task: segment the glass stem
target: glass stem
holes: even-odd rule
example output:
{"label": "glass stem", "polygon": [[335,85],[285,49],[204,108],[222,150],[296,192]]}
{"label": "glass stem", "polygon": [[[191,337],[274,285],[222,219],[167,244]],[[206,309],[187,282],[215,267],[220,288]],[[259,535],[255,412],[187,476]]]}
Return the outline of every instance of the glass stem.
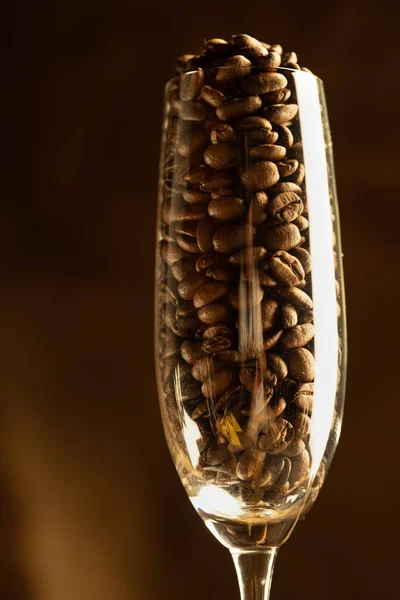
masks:
{"label": "glass stem", "polygon": [[241,595],[241,600],[269,600],[273,571],[278,548],[272,547],[261,551],[250,551],[246,550],[232,549],[231,552],[238,578]]}

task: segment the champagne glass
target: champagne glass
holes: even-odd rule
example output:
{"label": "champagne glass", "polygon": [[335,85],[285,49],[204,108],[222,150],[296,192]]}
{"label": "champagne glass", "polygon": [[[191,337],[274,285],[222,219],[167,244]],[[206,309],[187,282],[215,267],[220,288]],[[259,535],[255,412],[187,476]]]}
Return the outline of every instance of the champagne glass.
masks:
{"label": "champagne glass", "polygon": [[[178,473],[193,506],[215,537],[231,552],[237,572],[242,600],[268,600],[274,564],[279,547],[288,539],[299,518],[309,510],[321,489],[338,443],[343,412],[346,358],[345,318],[340,236],[331,141],[322,80],[308,72],[292,69],[249,68],[233,78],[217,76],[215,69],[190,72],[171,80],[166,87],[160,173],[156,257],[156,363],[160,405],[167,442]],[[258,83],[271,76],[279,89],[260,95]]]}

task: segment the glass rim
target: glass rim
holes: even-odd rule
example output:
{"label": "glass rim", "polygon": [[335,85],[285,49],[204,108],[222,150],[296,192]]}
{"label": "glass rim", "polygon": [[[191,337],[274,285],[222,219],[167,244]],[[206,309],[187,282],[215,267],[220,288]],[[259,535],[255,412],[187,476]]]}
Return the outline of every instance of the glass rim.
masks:
{"label": "glass rim", "polygon": [[[323,85],[323,80],[317,75],[309,71],[304,71],[300,69],[295,69],[287,67],[282,66],[270,68],[256,65],[253,65],[249,67],[235,67],[235,69],[240,69],[254,71],[262,73],[265,72],[265,73],[270,72],[270,73],[279,72],[286,72],[296,74],[300,73],[305,75],[310,76],[317,80],[319,83]],[[168,86],[171,84],[176,83],[185,75],[192,74],[199,70],[203,71],[205,73],[210,73],[215,72],[221,70],[225,70],[232,69],[232,66],[217,66],[215,67],[194,69],[175,76],[167,80],[165,85]]]}

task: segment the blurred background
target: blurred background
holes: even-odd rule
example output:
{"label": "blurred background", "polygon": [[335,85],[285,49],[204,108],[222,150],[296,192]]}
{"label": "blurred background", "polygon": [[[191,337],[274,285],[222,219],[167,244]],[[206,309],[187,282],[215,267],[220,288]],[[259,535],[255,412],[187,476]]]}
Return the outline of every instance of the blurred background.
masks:
{"label": "blurred background", "polygon": [[153,249],[163,85],[172,74],[176,55],[199,52],[204,39],[245,32],[298,53],[300,62],[325,80],[334,145],[342,223],[349,324],[349,366],[347,408],[341,442],[328,478],[316,505],[280,552],[273,585],[273,599],[396,599],[399,520],[398,450],[399,294],[399,126],[397,101],[400,93],[398,25],[391,1],[271,2],[230,3],[213,1],[152,3],[27,0],[2,4],[2,124],[5,151],[0,222],[1,327],[0,364],[0,597],[5,600],[162,600],[239,598],[230,554],[213,539],[191,507],[169,458],[160,422],[153,366]]}

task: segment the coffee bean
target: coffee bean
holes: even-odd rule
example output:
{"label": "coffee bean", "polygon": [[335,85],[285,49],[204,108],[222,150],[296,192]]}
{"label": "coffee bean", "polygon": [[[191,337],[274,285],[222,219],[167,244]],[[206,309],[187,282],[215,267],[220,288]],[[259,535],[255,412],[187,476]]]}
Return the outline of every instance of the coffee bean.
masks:
{"label": "coffee bean", "polygon": [[293,223],[298,227],[300,231],[304,231],[309,228],[309,223],[307,219],[302,215],[301,215],[294,219]]}
{"label": "coffee bean", "polygon": [[189,102],[182,102],[180,114],[180,118],[185,121],[204,121],[207,115],[207,109],[205,104],[200,101],[193,101]]}
{"label": "coffee bean", "polygon": [[260,487],[272,487],[281,475],[285,462],[283,458],[278,456],[270,456],[267,463],[264,467],[260,480]]}
{"label": "coffee bean", "polygon": [[204,72],[200,69],[191,73],[187,73],[182,75],[180,79],[179,88],[179,94],[181,99],[185,101],[190,101],[194,100],[198,97],[199,93],[204,81]]}
{"label": "coffee bean", "polygon": [[305,445],[303,440],[297,437],[295,437],[288,447],[282,452],[282,455],[285,456],[289,457],[293,457],[297,456],[303,452],[305,448]]}
{"label": "coffee bean", "polygon": [[171,328],[174,333],[178,336],[184,338],[191,337],[198,328],[200,326],[200,322],[197,316],[193,317],[185,318],[180,318],[175,321]]}
{"label": "coffee bean", "polygon": [[216,399],[229,389],[232,384],[234,377],[233,371],[229,368],[223,367],[217,371],[206,378],[201,387],[201,390],[204,396],[209,399]]}
{"label": "coffee bean", "polygon": [[[264,501],[269,503],[273,503],[285,497],[288,493],[290,489],[289,483],[287,482],[282,485],[276,485],[271,488],[267,489],[264,494]],[[278,539],[282,539],[282,534],[278,533]],[[274,525],[270,526],[268,530],[270,532],[273,526]],[[269,537],[272,541],[274,538]]]}
{"label": "coffee bean", "polygon": [[[286,402],[284,398],[280,396],[277,400],[273,398],[268,406],[268,416],[270,419],[275,418],[281,416],[284,411],[286,408]],[[267,356],[271,356],[270,354]]]}
{"label": "coffee bean", "polygon": [[246,243],[251,244],[255,234],[255,229],[245,223],[235,224],[224,225],[217,229],[212,240],[215,251],[223,253],[230,254],[243,247]]}
{"label": "coffee bean", "polygon": [[250,96],[239,98],[235,98],[225,103],[216,109],[216,114],[219,119],[223,121],[227,121],[239,119],[248,115],[254,114],[261,107],[262,103],[260,97],[257,95],[250,95]]}
{"label": "coffee bean", "polygon": [[207,280],[205,274],[196,271],[192,271],[181,280],[178,285],[178,292],[181,297],[186,300],[192,300],[194,295],[199,287],[201,287]]}
{"label": "coffee bean", "polygon": [[172,328],[174,326],[175,322],[175,308],[172,303],[168,303],[164,304],[161,310],[161,316],[164,322],[167,326],[168,327]]}
{"label": "coffee bean", "polygon": [[298,112],[298,104],[276,104],[267,107],[262,114],[271,122],[279,125],[283,125],[290,121],[295,117]]}
{"label": "coffee bean", "polygon": [[274,297],[282,298],[288,301],[293,304],[296,308],[303,309],[313,309],[313,304],[312,299],[302,290],[301,290],[296,287],[292,287],[288,288],[283,287],[281,288],[276,288],[273,292]]}
{"label": "coffee bean", "polygon": [[224,362],[233,363],[239,363],[243,361],[243,356],[239,351],[235,350],[225,349],[227,350],[221,350],[217,352],[214,354],[214,358],[220,360]]}
{"label": "coffee bean", "polygon": [[284,450],[294,438],[294,429],[290,422],[281,417],[269,421],[262,427],[262,431],[265,437],[261,440],[259,440],[260,447],[271,454],[278,454]]}
{"label": "coffee bean", "polygon": [[301,410],[306,413],[310,413],[313,407],[314,389],[314,383],[303,383],[299,385],[294,397],[296,406]]}
{"label": "coffee bean", "polygon": [[275,69],[279,67],[281,63],[281,57],[279,53],[273,51],[269,51],[268,55],[266,56],[259,57],[257,60],[257,64],[260,66],[270,70]]}
{"label": "coffee bean", "polygon": [[264,453],[258,449],[251,446],[245,450],[237,464],[236,471],[236,475],[243,481],[248,481],[253,478],[258,468],[261,471],[264,458]]}
{"label": "coffee bean", "polygon": [[227,449],[225,444],[220,444],[214,441],[208,448],[206,452],[205,461],[208,465],[212,466],[216,466],[223,463],[227,459],[228,455]]}
{"label": "coffee bean", "polygon": [[206,135],[204,131],[200,130],[195,130],[182,136],[179,141],[177,146],[177,150],[180,155],[184,157],[187,157],[198,152],[202,150],[205,144],[206,140]]}
{"label": "coffee bean", "polygon": [[175,233],[190,237],[195,238],[197,234],[197,222],[193,221],[188,221],[184,222],[180,222],[176,223],[175,228]]}
{"label": "coffee bean", "polygon": [[184,170],[183,177],[183,185],[187,182],[191,184],[196,185],[200,184],[205,176],[211,174],[211,169],[203,164],[199,166],[191,167]]}
{"label": "coffee bean", "polygon": [[199,309],[198,314],[199,319],[204,323],[208,325],[213,325],[227,318],[228,314],[228,307],[224,304],[220,304],[216,303],[214,304],[209,304]]}
{"label": "coffee bean", "polygon": [[192,400],[200,396],[201,392],[201,388],[200,383],[193,379],[191,373],[192,367],[188,364],[179,365],[176,369],[176,377],[179,382],[179,386],[176,386],[175,391],[177,398],[181,401],[187,401]]}
{"label": "coffee bean", "polygon": [[283,125],[275,125],[275,129],[278,134],[278,140],[280,145],[284,146],[288,150],[292,147],[294,143],[294,139],[293,135],[291,131],[287,126]]}
{"label": "coffee bean", "polygon": [[245,57],[241,55],[235,55],[227,60],[223,65],[218,71],[216,77],[216,82],[220,84],[230,84],[236,82],[250,74],[252,65],[250,60]]}
{"label": "coffee bean", "polygon": [[163,258],[166,263],[170,266],[180,259],[188,255],[186,251],[185,251],[177,245],[172,243],[163,243],[161,247],[161,253]]}
{"label": "coffee bean", "polygon": [[206,270],[207,268],[215,263],[216,259],[216,254],[213,252],[210,252],[203,254],[197,259],[196,264],[196,270],[199,272]]}
{"label": "coffee bean", "polygon": [[203,51],[204,55],[210,54],[218,56],[225,56],[230,53],[231,49],[227,41],[223,39],[219,38],[213,38],[204,42]]}
{"label": "coffee bean", "polygon": [[295,257],[285,251],[278,251],[273,254],[269,261],[270,268],[275,277],[286,285],[290,286],[294,286],[300,283],[305,276],[303,268],[299,260]]}
{"label": "coffee bean", "polygon": [[251,57],[257,56],[264,56],[268,54],[268,51],[264,45],[262,44],[255,38],[246,34],[239,34],[232,36],[229,42],[234,48],[243,52],[248,51]]}
{"label": "coffee bean", "polygon": [[304,413],[297,413],[294,424],[296,434],[299,438],[303,438],[307,437],[310,433],[311,429],[311,418]]}
{"label": "coffee bean", "polygon": [[209,402],[206,400],[201,400],[194,409],[191,415],[191,420],[196,420],[210,416],[210,409]]}
{"label": "coffee bean", "polygon": [[296,326],[298,322],[298,315],[296,310],[294,306],[288,302],[281,303],[281,316],[282,326],[284,329],[288,329],[292,328]]}
{"label": "coffee bean", "polygon": [[241,132],[246,132],[263,129],[272,130],[272,126],[270,122],[265,118],[258,116],[251,116],[240,120],[235,123],[236,129]]}
{"label": "coffee bean", "polygon": [[235,192],[238,188],[235,189],[234,187],[225,186],[223,187],[222,187],[217,190],[213,190],[211,193],[211,199],[214,200],[222,196],[234,196]]}
{"label": "coffee bean", "polygon": [[265,335],[264,334],[263,343],[263,349],[265,350],[269,350],[275,346],[278,342],[283,332],[282,330],[277,330],[279,331],[269,332]]}
{"label": "coffee bean", "polygon": [[194,239],[191,237],[186,235],[178,234],[176,237],[176,241],[179,246],[183,249],[190,253],[194,254],[198,254],[199,250],[196,239]]}
{"label": "coffee bean", "polygon": [[192,54],[184,54],[177,58],[176,65],[177,74],[179,75],[183,73],[186,70],[188,63],[196,56]]}
{"label": "coffee bean", "polygon": [[264,192],[260,191],[256,192],[250,204],[249,213],[249,217],[252,224],[256,226],[259,225],[265,221],[267,217],[268,196]]}
{"label": "coffee bean", "polygon": [[283,193],[289,192],[293,192],[297,194],[302,194],[303,192],[300,186],[288,181],[284,181],[286,182],[280,182],[278,183],[269,190],[271,194],[271,197]]}
{"label": "coffee bean", "polygon": [[281,193],[273,197],[270,201],[268,211],[272,218],[277,221],[284,222],[290,222],[297,218],[302,212],[304,207],[301,199],[295,192],[288,192],[284,193]]}
{"label": "coffee bean", "polygon": [[289,351],[286,360],[290,377],[301,382],[311,382],[314,378],[314,357],[310,351],[305,348],[298,348]]}
{"label": "coffee bean", "polygon": [[303,145],[302,141],[299,141],[294,144],[290,151],[290,157],[298,160],[299,161],[303,161]]}
{"label": "coffee bean", "polygon": [[305,174],[305,169],[304,164],[299,162],[297,170],[293,174],[288,177],[289,180],[298,185],[301,185],[304,180]]}
{"label": "coffee bean", "polygon": [[268,330],[274,327],[276,324],[278,316],[279,306],[278,302],[275,300],[270,298],[266,298],[262,303],[261,312],[261,321],[263,330]]}
{"label": "coffee bean", "polygon": [[237,136],[235,130],[231,126],[226,123],[221,123],[213,128],[210,134],[210,140],[212,144],[226,143],[231,144],[235,144],[237,141]]}
{"label": "coffee bean", "polygon": [[232,332],[228,326],[224,324],[220,324],[216,325],[212,325],[203,330],[203,339],[207,340],[211,340],[217,336],[221,336],[230,337],[232,334]]}
{"label": "coffee bean", "polygon": [[198,223],[197,232],[197,243],[199,248],[201,252],[206,253],[213,251],[213,237],[218,227],[218,223],[212,218],[208,216],[202,220]]}
{"label": "coffee bean", "polygon": [[252,75],[245,80],[242,86],[245,93],[252,94],[263,94],[284,88],[287,86],[287,80],[285,76],[279,73],[271,72],[265,72]]}
{"label": "coffee bean", "polygon": [[289,479],[289,485],[295,485],[299,483],[304,480],[308,473],[310,465],[310,456],[305,448],[303,451],[292,459],[292,470]]}
{"label": "coffee bean", "polygon": [[235,219],[243,215],[245,211],[244,201],[240,198],[229,196],[221,196],[213,200],[209,203],[208,208],[209,215],[220,221],[226,221]]}
{"label": "coffee bean", "polygon": [[257,160],[264,160],[279,161],[285,157],[286,153],[286,147],[280,146],[273,144],[261,144],[263,145],[253,146],[249,151],[249,155],[252,159]]}
{"label": "coffee bean", "polygon": [[255,129],[244,132],[241,134],[246,144],[250,147],[255,145],[266,144],[274,144],[278,139],[278,134],[274,131],[267,129]]}
{"label": "coffee bean", "polygon": [[204,162],[215,170],[222,170],[234,167],[240,164],[241,160],[241,151],[239,146],[225,143],[219,143],[209,146],[204,153]]}
{"label": "coffee bean", "polygon": [[201,97],[206,103],[215,108],[219,107],[226,102],[226,98],[224,94],[220,91],[208,85],[204,85],[201,89]]}
{"label": "coffee bean", "polygon": [[173,221],[188,221],[193,220],[197,221],[203,219],[207,214],[207,208],[203,205],[199,205],[187,205],[183,207],[178,209],[171,214]]}
{"label": "coffee bean", "polygon": [[196,308],[200,308],[206,305],[216,301],[223,297],[227,293],[228,289],[227,285],[221,282],[216,282],[214,283],[206,283],[199,288],[197,290],[193,298],[193,303]]}
{"label": "coffee bean", "polygon": [[210,340],[205,340],[202,345],[202,350],[207,354],[213,354],[218,353],[218,354],[222,351],[228,350],[232,344],[232,340],[230,338],[222,336],[218,336]]}
{"label": "coffee bean", "polygon": [[282,250],[289,250],[300,244],[300,233],[297,227],[291,223],[285,223],[285,224],[264,228],[264,240],[265,246],[269,251]]}
{"label": "coffee bean", "polygon": [[246,264],[251,265],[255,265],[265,258],[267,252],[264,247],[260,246],[254,246],[242,250],[231,255],[228,259],[230,263],[234,265],[239,266]]}
{"label": "coffee bean", "polygon": [[195,190],[184,190],[182,194],[185,201],[190,204],[207,204],[210,200],[212,196],[208,193],[204,192]]}
{"label": "coffee bean", "polygon": [[194,379],[198,381],[203,382],[217,371],[221,366],[220,362],[215,360],[209,356],[201,356],[194,364],[191,372]]}
{"label": "coffee bean", "polygon": [[208,268],[206,272],[206,276],[214,280],[221,281],[233,281],[237,278],[233,268],[226,264],[221,264],[218,260],[218,264],[215,264]]}
{"label": "coffee bean", "polygon": [[183,341],[180,350],[183,359],[189,364],[194,364],[203,354],[199,343],[194,341]]}
{"label": "coffee bean", "polygon": [[267,353],[267,366],[274,372],[277,377],[278,381],[282,381],[286,378],[288,374],[288,370],[285,361],[281,357],[277,355],[272,353]]}
{"label": "coffee bean", "polygon": [[281,177],[287,177],[291,175],[298,169],[299,163],[296,159],[286,159],[276,165],[278,166],[279,173]]}
{"label": "coffee bean", "polygon": [[275,163],[268,161],[260,162],[248,165],[241,176],[241,180],[245,187],[254,190],[263,190],[267,189],[273,185],[276,184],[279,179],[279,174],[278,169]]}
{"label": "coffee bean", "polygon": [[286,65],[288,63],[298,63],[298,61],[297,54],[294,52],[287,52],[282,55],[282,65]]}
{"label": "coffee bean", "polygon": [[298,325],[288,330],[283,334],[280,342],[283,348],[288,349],[299,348],[309,343],[314,336],[314,327],[311,323],[307,323]]}

